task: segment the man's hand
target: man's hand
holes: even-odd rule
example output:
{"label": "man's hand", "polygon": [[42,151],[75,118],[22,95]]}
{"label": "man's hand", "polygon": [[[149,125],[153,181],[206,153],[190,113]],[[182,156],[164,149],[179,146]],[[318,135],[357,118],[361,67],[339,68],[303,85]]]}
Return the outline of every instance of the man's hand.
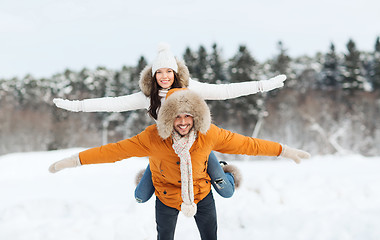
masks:
{"label": "man's hand", "polygon": [[69,111],[78,112],[83,111],[82,106],[82,102],[78,100],[74,100],[72,101],[64,99],[58,98],[54,98],[53,101],[55,105],[59,108],[61,108]]}
{"label": "man's hand", "polygon": [[282,152],[280,155],[280,156],[291,159],[298,164],[300,163],[302,159],[307,159],[311,157],[311,155],[307,152],[297,149],[289,147],[285,145],[282,145]]}
{"label": "man's hand", "polygon": [[287,78],[286,75],[278,75],[278,76],[271,78],[267,80],[260,80],[259,83],[259,88],[260,92],[265,92],[270,91],[274,89],[279,88],[284,86],[284,82],[286,79]]}
{"label": "man's hand", "polygon": [[56,162],[52,164],[49,168],[49,170],[51,173],[55,173],[66,168],[73,168],[81,165],[78,153],[77,155],[72,156]]}

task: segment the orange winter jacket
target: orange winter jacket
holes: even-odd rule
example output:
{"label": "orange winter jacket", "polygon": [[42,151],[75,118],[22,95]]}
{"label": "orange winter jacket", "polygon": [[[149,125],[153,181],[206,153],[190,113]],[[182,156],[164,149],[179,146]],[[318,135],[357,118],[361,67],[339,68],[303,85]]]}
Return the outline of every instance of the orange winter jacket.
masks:
{"label": "orange winter jacket", "polygon": [[[158,135],[156,125],[151,125],[142,132],[134,137],[117,142],[94,148],[84,151],[79,154],[81,164],[111,163],[132,157],[149,157],[150,169],[152,173],[152,179],[156,196],[166,205],[180,210],[181,202],[182,204],[181,190],[180,159],[174,151],[172,147],[173,143],[171,137],[164,140]],[[279,143],[258,139],[248,137],[222,129],[212,124],[206,135],[198,132],[198,136],[190,150],[192,164],[194,191],[194,202],[197,203],[208,195],[211,189],[211,185],[210,178],[207,172],[208,157],[212,150],[217,151],[222,153],[271,156],[278,156],[283,149]]]}

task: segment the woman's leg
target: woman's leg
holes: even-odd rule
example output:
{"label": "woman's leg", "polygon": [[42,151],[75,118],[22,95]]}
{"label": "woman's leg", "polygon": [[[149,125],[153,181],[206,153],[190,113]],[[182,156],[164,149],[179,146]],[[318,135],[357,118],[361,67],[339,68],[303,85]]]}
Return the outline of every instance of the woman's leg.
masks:
{"label": "woman's leg", "polygon": [[229,172],[224,172],[223,168],[221,166],[214,153],[213,152],[209,155],[208,164],[208,168],[207,170],[209,175],[211,179],[211,182],[214,188],[218,194],[225,198],[228,198],[232,196],[234,192],[235,188],[235,183],[234,176]]}
{"label": "woman's leg", "polygon": [[[234,172],[233,170],[238,170],[231,165],[227,165],[227,167],[234,169],[230,171],[224,171],[214,153],[212,151],[209,156],[208,163],[208,167],[207,171],[211,179],[211,183],[218,194],[225,198],[230,198],[233,194],[235,189],[235,185],[238,185],[236,177],[240,178],[240,174]],[[151,198],[154,193],[154,187],[152,182],[152,178],[150,170],[150,166],[149,163],[144,173],[135,190],[135,198],[137,202],[142,203],[146,202]]]}
{"label": "woman's leg", "polygon": [[143,203],[149,200],[152,196],[155,190],[152,181],[152,175],[150,170],[150,166],[149,163],[144,173],[135,190],[135,198],[137,202],[142,203]]}

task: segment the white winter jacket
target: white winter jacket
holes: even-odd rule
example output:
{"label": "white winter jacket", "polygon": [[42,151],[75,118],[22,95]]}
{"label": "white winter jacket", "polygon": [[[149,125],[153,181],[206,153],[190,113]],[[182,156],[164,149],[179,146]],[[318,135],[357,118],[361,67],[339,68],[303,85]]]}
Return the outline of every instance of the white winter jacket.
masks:
{"label": "white winter jacket", "polygon": [[[286,78],[286,75],[279,75],[268,80],[254,81],[237,83],[223,84],[213,84],[203,83],[190,79],[188,88],[196,92],[206,100],[220,100],[231,99],[256,93],[269,91],[284,86],[283,82]],[[79,101],[72,101],[60,99],[55,99],[53,100],[57,107],[72,111],[95,112],[122,112],[140,109],[148,109],[150,105],[150,98],[145,96],[141,91],[136,93],[128,95],[116,97],[110,97],[87,99]]]}
{"label": "white winter jacket", "polygon": [[[178,74],[180,85],[194,91],[206,100],[221,100],[230,99],[257,93],[258,92],[266,92],[283,86],[286,79],[286,75],[279,75],[268,80],[253,81],[225,84],[211,84],[199,82],[191,79],[190,74],[187,67],[183,61],[177,60],[178,68]],[[148,109],[150,105],[150,100],[149,96],[150,90],[150,83],[152,78],[151,73],[151,66],[146,66],[147,67],[141,71],[139,84],[142,91],[133,94],[116,97],[109,97],[70,101],[57,98],[53,100],[57,107],[76,112],[80,111],[87,112],[122,112],[140,109]],[[161,91],[160,94],[163,102],[166,95],[166,91]]]}

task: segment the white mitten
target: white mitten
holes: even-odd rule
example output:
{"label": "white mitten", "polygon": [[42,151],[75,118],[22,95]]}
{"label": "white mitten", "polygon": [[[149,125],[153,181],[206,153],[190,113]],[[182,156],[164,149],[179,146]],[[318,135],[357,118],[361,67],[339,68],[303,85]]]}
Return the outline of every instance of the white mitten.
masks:
{"label": "white mitten", "polygon": [[72,101],[59,98],[54,98],[53,101],[55,105],[59,108],[60,108],[71,111],[76,112],[78,112],[83,111],[82,102],[83,101],[75,100]]}
{"label": "white mitten", "polygon": [[66,168],[73,168],[81,165],[80,161],[79,156],[78,154],[72,156],[56,162],[52,164],[49,168],[49,170],[51,173],[55,173]]}
{"label": "white mitten", "polygon": [[311,155],[307,152],[297,149],[289,147],[285,145],[282,145],[282,151],[280,155],[280,156],[291,159],[298,164],[300,163],[302,159],[307,159],[311,157]]}
{"label": "white mitten", "polygon": [[278,75],[278,76],[271,78],[267,80],[260,80],[258,84],[260,93],[261,92],[265,92],[270,91],[274,89],[279,88],[284,86],[284,82],[286,79],[287,78],[286,75]]}

